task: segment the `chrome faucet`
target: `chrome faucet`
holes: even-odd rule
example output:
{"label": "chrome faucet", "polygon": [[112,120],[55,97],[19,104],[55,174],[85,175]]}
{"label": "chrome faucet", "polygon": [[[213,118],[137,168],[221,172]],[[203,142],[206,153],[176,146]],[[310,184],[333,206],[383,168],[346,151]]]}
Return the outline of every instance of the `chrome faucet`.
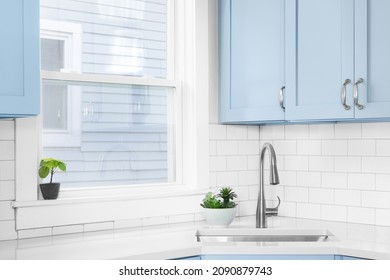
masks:
{"label": "chrome faucet", "polygon": [[[265,143],[261,149],[260,154],[260,187],[259,191],[257,207],[256,216],[256,228],[267,228],[267,219],[266,221],[267,216],[266,212],[267,212],[265,197],[264,192],[264,159],[265,153],[268,148],[270,156],[270,184],[275,185],[279,184],[279,178],[277,169],[276,156],[273,146],[269,143]],[[278,206],[273,209],[277,209],[279,205]],[[280,204],[280,200],[278,196],[279,202]]]}

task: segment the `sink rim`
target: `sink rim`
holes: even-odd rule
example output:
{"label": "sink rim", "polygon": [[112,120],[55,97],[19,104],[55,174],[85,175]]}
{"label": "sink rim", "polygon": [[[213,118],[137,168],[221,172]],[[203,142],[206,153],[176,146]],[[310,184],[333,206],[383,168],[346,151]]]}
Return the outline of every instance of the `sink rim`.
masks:
{"label": "sink rim", "polygon": [[[197,229],[195,237],[196,241],[206,243],[214,242],[215,243],[242,242],[246,243],[250,242],[261,243],[265,242],[276,243],[281,243],[294,242],[292,243],[302,242],[321,243],[326,242],[337,241],[334,235],[327,229],[307,229],[285,228],[227,228],[221,229],[218,228],[214,229]],[[255,239],[259,237],[259,240]]]}

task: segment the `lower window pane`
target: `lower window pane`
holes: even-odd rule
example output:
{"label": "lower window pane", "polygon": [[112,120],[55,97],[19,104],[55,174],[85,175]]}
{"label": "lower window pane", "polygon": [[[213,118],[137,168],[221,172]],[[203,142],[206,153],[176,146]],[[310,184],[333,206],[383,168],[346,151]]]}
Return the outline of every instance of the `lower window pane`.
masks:
{"label": "lower window pane", "polygon": [[[66,161],[68,170],[66,173],[58,172],[54,177],[55,181],[61,182],[63,187],[83,187],[165,183],[175,181],[175,141],[173,117],[174,113],[173,97],[174,89],[166,87],[144,86],[135,86],[89,83],[74,83],[44,80],[42,88],[58,88],[67,89],[67,97],[60,100],[69,104],[62,104],[61,109],[68,111],[61,114],[67,117],[67,129],[62,131],[52,131],[52,125],[44,125],[43,136],[43,157],[53,157]],[[52,97],[48,94],[44,94],[43,112],[50,112],[52,102],[45,102]],[[57,116],[48,113],[43,115],[43,124],[51,124]]]}

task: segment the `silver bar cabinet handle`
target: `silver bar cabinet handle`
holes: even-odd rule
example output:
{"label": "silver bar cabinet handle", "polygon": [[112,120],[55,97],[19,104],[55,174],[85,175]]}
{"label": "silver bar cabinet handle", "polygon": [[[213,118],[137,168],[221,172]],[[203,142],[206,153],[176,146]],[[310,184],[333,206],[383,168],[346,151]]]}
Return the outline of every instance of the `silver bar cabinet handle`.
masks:
{"label": "silver bar cabinet handle", "polygon": [[359,99],[358,101],[359,96],[358,87],[359,84],[364,82],[364,79],[363,78],[359,78],[358,81],[355,82],[354,87],[354,104],[357,106],[358,110],[362,110],[364,107],[363,105],[359,104]]}
{"label": "silver bar cabinet handle", "polygon": [[280,106],[283,111],[284,112],[285,112],[284,99],[284,93],[285,85],[283,85],[280,90],[279,95],[279,100]]}
{"label": "silver bar cabinet handle", "polygon": [[346,89],[347,85],[351,83],[351,80],[350,79],[346,79],[343,84],[342,92],[341,97],[342,105],[344,106],[345,110],[350,110],[351,107],[348,104],[347,106],[346,99]]}

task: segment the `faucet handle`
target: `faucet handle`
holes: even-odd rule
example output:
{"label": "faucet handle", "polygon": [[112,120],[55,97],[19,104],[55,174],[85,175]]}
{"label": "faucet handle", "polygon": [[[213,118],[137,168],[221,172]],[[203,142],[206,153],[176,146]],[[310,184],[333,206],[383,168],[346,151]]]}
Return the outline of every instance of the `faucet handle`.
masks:
{"label": "faucet handle", "polygon": [[266,216],[277,216],[278,214],[278,209],[280,205],[281,201],[279,196],[277,196],[278,200],[278,203],[276,207],[272,208],[266,208]]}

